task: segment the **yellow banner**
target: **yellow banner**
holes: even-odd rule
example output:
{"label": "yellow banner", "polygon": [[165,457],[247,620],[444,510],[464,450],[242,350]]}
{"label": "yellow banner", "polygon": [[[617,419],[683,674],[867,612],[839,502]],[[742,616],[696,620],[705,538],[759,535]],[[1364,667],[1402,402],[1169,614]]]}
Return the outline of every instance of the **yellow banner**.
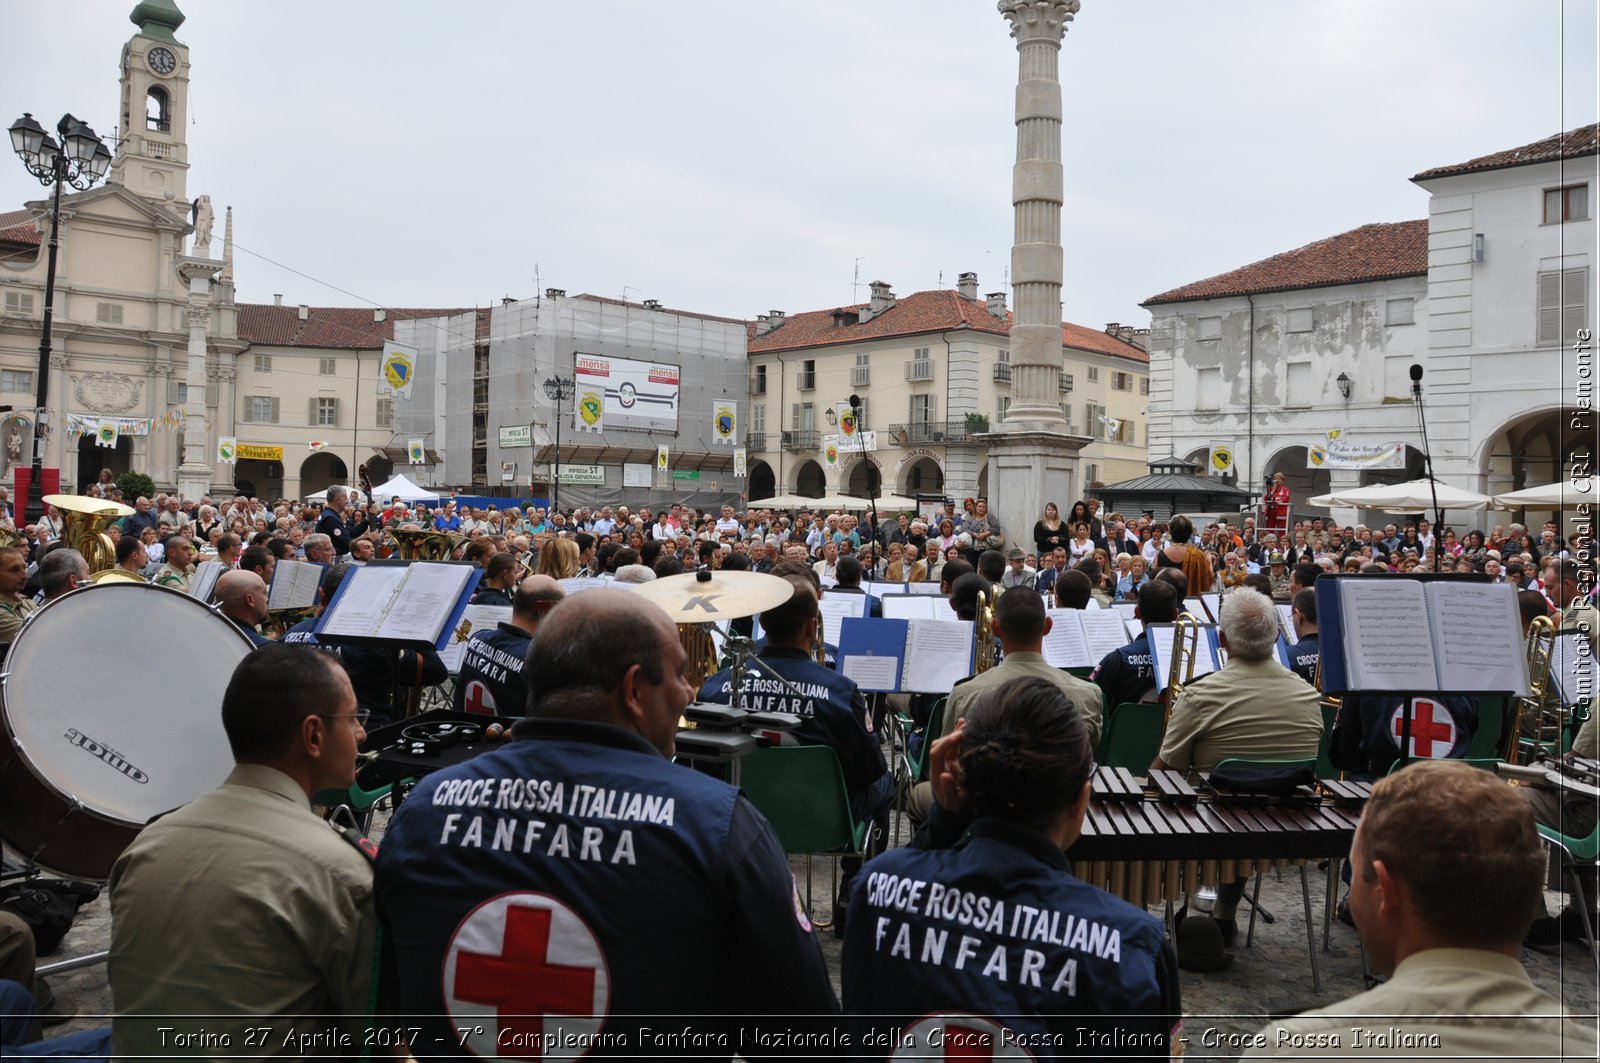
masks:
{"label": "yellow banner", "polygon": [[237,447],[237,459],[243,460],[281,461],[283,457],[283,446],[252,445],[240,443]]}

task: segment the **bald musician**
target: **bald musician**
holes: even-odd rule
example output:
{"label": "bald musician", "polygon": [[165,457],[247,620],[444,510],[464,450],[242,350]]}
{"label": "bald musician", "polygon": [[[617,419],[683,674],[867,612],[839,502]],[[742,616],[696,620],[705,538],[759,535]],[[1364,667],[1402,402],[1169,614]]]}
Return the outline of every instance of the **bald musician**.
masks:
{"label": "bald musician", "polygon": [[[474,631],[463,654],[460,673],[455,686],[455,709],[459,711],[506,716],[521,716],[525,711],[529,696],[528,677],[525,670],[528,648],[541,620],[566,594],[560,583],[548,575],[533,575],[522,581],[511,601],[511,620],[499,622],[493,630]],[[516,562],[511,554],[496,554],[494,560],[507,559]]]}
{"label": "bald musician", "polygon": [[529,649],[528,668],[540,677],[512,742],[426,776],[392,818],[378,859],[375,889],[397,996],[386,1008],[422,1032],[411,1044],[418,1056],[548,1056],[545,1037],[622,1035],[621,1052],[636,1054],[642,1025],[692,1039],[662,1051],[725,1060],[739,1050],[738,1016],[785,1015],[774,1026],[803,1029],[803,1016],[836,1014],[838,1006],[809,920],[801,908],[785,853],[770,827],[734,786],[670,763],[680,714],[694,694],[677,629],[665,612],[626,591],[600,588],[558,603],[541,623]]}
{"label": "bald musician", "polygon": [[236,569],[222,574],[217,581],[213,595],[220,612],[244,632],[257,648],[269,642],[256,629],[268,616],[268,590],[266,583],[255,573]]}

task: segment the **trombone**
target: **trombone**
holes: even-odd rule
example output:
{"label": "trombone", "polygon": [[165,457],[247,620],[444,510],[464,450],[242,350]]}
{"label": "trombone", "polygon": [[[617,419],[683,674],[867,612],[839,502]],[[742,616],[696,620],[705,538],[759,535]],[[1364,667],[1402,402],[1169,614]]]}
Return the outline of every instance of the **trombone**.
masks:
{"label": "trombone", "polygon": [[998,591],[991,597],[981,590],[977,594],[976,641],[976,653],[974,667],[974,674],[982,674],[994,667],[997,654],[997,642],[994,629],[994,599],[998,597]]}
{"label": "trombone", "polygon": [[1170,721],[1172,705],[1181,694],[1185,685],[1193,682],[1195,678],[1195,660],[1203,622],[1191,612],[1180,612],[1173,625],[1174,643],[1169,666],[1164,724]]}
{"label": "trombone", "polygon": [[1559,697],[1553,705],[1547,703],[1551,692],[1551,664],[1557,632],[1555,623],[1548,616],[1537,616],[1530,621],[1524,646],[1524,655],[1529,678],[1529,695],[1517,698],[1514,724],[1509,730],[1503,758],[1508,764],[1516,764],[1525,738],[1535,751],[1544,743],[1553,739],[1558,750],[1562,723]]}

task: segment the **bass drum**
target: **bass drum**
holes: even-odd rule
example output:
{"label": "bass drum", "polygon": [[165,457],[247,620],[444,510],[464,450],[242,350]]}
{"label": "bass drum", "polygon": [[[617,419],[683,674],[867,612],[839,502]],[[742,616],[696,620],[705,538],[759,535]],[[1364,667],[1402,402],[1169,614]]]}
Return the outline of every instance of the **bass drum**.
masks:
{"label": "bass drum", "polygon": [[115,860],[147,822],[222,784],[234,763],[219,714],[223,695],[236,667],[254,646],[234,624],[183,592],[148,584],[108,583],[80,588],[49,604],[26,622],[10,648],[0,678],[0,724],[5,742],[0,758],[0,836],[14,851],[63,876],[95,880],[107,878]]}

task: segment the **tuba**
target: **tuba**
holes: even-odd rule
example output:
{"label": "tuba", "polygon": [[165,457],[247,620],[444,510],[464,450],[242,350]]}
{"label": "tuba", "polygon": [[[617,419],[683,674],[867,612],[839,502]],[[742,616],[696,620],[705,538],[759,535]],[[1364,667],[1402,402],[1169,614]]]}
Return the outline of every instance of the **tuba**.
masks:
{"label": "tuba", "polygon": [[[696,696],[707,680],[717,671],[718,656],[716,645],[706,625],[689,623],[677,624],[681,644],[686,654],[685,677],[694,685]],[[740,692],[734,692],[729,702],[737,706]]]}
{"label": "tuba", "polygon": [[92,575],[116,568],[115,544],[106,532],[116,521],[134,513],[134,508],[116,502],[74,495],[55,494],[44,497],[41,501],[57,509],[62,521],[61,542],[80,552],[87,561]]}
{"label": "tuba", "polygon": [[1559,702],[1553,712],[1547,711],[1546,703],[1551,687],[1551,664],[1557,632],[1555,623],[1546,615],[1532,618],[1528,628],[1524,649],[1529,681],[1529,694],[1517,699],[1513,726],[1509,730],[1503,758],[1507,763],[1516,764],[1522,745],[1525,740],[1535,749],[1550,741],[1559,750],[1562,722]]}
{"label": "tuba", "polygon": [[1188,612],[1181,612],[1173,623],[1174,644],[1170,660],[1167,687],[1166,720],[1170,720],[1171,707],[1186,685],[1194,681],[1195,663],[1202,623],[1196,616]]}
{"label": "tuba", "polygon": [[458,547],[468,538],[459,534],[405,527],[390,530],[390,534],[396,542],[396,556],[402,560],[417,561],[447,561]]}
{"label": "tuba", "polygon": [[983,674],[995,666],[997,642],[994,630],[994,613],[993,598],[979,590],[977,600],[975,674]]}

